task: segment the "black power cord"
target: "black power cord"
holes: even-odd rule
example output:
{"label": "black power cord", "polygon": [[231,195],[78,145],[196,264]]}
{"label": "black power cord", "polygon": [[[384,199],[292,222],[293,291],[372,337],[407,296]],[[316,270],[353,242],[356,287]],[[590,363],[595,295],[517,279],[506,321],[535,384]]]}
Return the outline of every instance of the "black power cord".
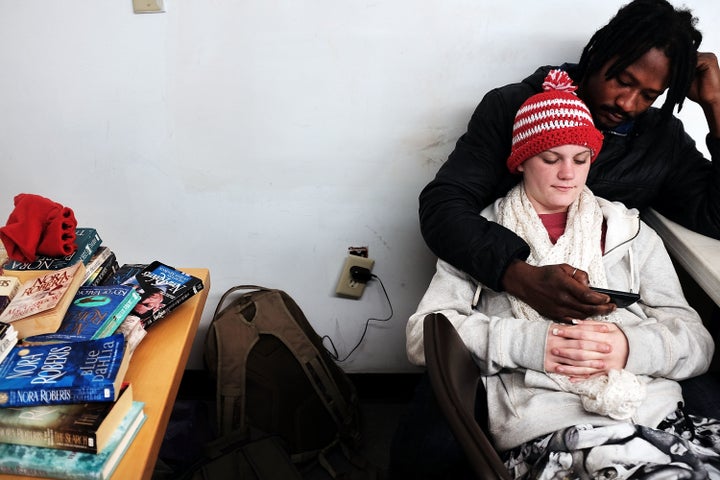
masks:
{"label": "black power cord", "polygon": [[330,344],[332,351],[326,348],[329,355],[337,362],[343,362],[347,360],[363,342],[369,327],[370,321],[387,322],[392,318],[394,313],[392,305],[387,292],[381,279],[376,275],[371,273],[369,269],[357,266],[353,266],[350,270],[350,274],[353,280],[360,283],[367,283],[373,279],[377,279],[381,287],[388,302],[390,310],[390,315],[385,318],[368,318],[365,324],[363,332],[359,341],[344,358],[340,359],[336,348],[332,340],[327,334],[322,337],[323,345],[326,338]]}

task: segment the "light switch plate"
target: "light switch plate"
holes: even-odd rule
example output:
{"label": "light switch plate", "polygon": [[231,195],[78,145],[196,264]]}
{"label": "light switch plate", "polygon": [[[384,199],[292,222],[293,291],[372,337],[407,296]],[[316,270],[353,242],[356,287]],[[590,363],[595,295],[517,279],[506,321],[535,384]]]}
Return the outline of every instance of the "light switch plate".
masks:
{"label": "light switch plate", "polygon": [[164,4],[164,0],[133,0],[133,5],[134,13],[161,13],[165,12]]}

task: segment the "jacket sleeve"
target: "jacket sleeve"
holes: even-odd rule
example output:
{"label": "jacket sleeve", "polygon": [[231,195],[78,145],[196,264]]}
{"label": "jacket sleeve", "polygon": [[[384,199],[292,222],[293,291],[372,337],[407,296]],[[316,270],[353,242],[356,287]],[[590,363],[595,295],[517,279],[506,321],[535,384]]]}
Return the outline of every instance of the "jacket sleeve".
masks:
{"label": "jacket sleeve", "polygon": [[[416,311],[410,318],[406,327],[406,347],[409,360],[415,365],[425,365],[423,338],[423,323],[425,316],[431,313],[441,313],[449,319],[470,351],[483,373],[487,375],[497,374],[502,369],[524,368],[543,371],[545,348],[545,341],[550,322],[540,321],[530,321],[512,317],[510,306],[494,315],[488,315],[472,308],[472,304],[477,288],[477,282],[467,275],[442,260],[438,260],[436,272]],[[492,296],[504,296],[505,294],[487,291],[483,293]]]}
{"label": "jacket sleeve", "polygon": [[470,121],[467,132],[459,139],[454,150],[438,172],[436,176],[422,191],[419,198],[419,212],[421,232],[429,248],[438,256],[471,275],[482,283],[497,291],[501,290],[500,281],[509,263],[515,259],[526,259],[530,252],[526,243],[511,231],[493,222],[488,221],[478,214],[482,209],[507,192],[520,178],[509,173],[506,167],[506,160],[509,154],[513,120],[517,105],[508,105],[500,91],[496,89],[486,95],[476,109]]}
{"label": "jacket sleeve", "polygon": [[685,132],[681,122],[675,121],[675,132],[676,137],[672,151],[674,168],[662,186],[661,191],[653,205],[659,212],[674,221],[694,231],[720,240],[720,140],[707,135],[706,144],[713,160],[709,162],[697,149],[694,140]]}
{"label": "jacket sleeve", "polygon": [[634,308],[641,308],[644,320],[635,325],[621,326],[629,342],[629,354],[626,369],[634,373],[680,380],[701,374],[708,369],[714,352],[714,343],[697,312],[688,305],[672,262],[659,236],[648,225],[642,224],[641,232],[632,248],[637,261],[639,284],[639,291],[642,300],[628,311],[621,309],[617,311],[627,315]]}

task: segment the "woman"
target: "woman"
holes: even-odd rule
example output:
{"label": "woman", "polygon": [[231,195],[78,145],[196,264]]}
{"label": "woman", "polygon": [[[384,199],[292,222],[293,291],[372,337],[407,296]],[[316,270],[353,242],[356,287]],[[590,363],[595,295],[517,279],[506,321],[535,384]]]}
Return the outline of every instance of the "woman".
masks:
{"label": "woman", "polygon": [[[516,297],[489,289],[440,259],[436,274],[407,327],[408,358],[415,364],[424,365],[422,322],[427,313],[440,312],[450,319],[485,374],[490,432],[514,478],[642,478],[660,469],[691,475],[685,478],[720,478],[718,458],[720,443],[716,422],[682,415],[682,392],[677,381],[706,372],[714,350],[713,341],[696,312],[686,302],[672,264],[659,236],[640,220],[638,212],[594,196],[584,182],[602,144],[602,135],[594,126],[588,109],[574,94],[570,78],[558,69],[549,73],[543,92],[528,99],[519,110],[514,124],[512,150],[507,165],[511,172],[523,174],[523,180],[504,197],[483,211],[481,215],[516,232],[531,246],[530,264],[566,264],[569,273],[593,286],[640,293],[641,301],[601,318],[576,320],[573,325],[552,323]],[[691,434],[692,443],[681,438]]]}

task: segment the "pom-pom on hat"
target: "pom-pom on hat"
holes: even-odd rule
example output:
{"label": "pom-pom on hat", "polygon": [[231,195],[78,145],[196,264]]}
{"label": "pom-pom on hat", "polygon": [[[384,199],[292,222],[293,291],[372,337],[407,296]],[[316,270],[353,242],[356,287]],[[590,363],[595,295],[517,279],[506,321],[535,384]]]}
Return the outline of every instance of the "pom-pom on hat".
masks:
{"label": "pom-pom on hat", "polygon": [[544,91],[534,95],[525,101],[517,112],[513,128],[511,154],[507,161],[507,166],[511,173],[518,173],[518,166],[528,159],[544,151],[558,146],[572,144],[590,147],[591,153],[591,162],[595,160],[602,145],[603,135],[594,125],[590,111],[583,101],[574,92],[577,87],[572,84],[572,80],[566,72],[558,69],[549,71],[542,85]]}

